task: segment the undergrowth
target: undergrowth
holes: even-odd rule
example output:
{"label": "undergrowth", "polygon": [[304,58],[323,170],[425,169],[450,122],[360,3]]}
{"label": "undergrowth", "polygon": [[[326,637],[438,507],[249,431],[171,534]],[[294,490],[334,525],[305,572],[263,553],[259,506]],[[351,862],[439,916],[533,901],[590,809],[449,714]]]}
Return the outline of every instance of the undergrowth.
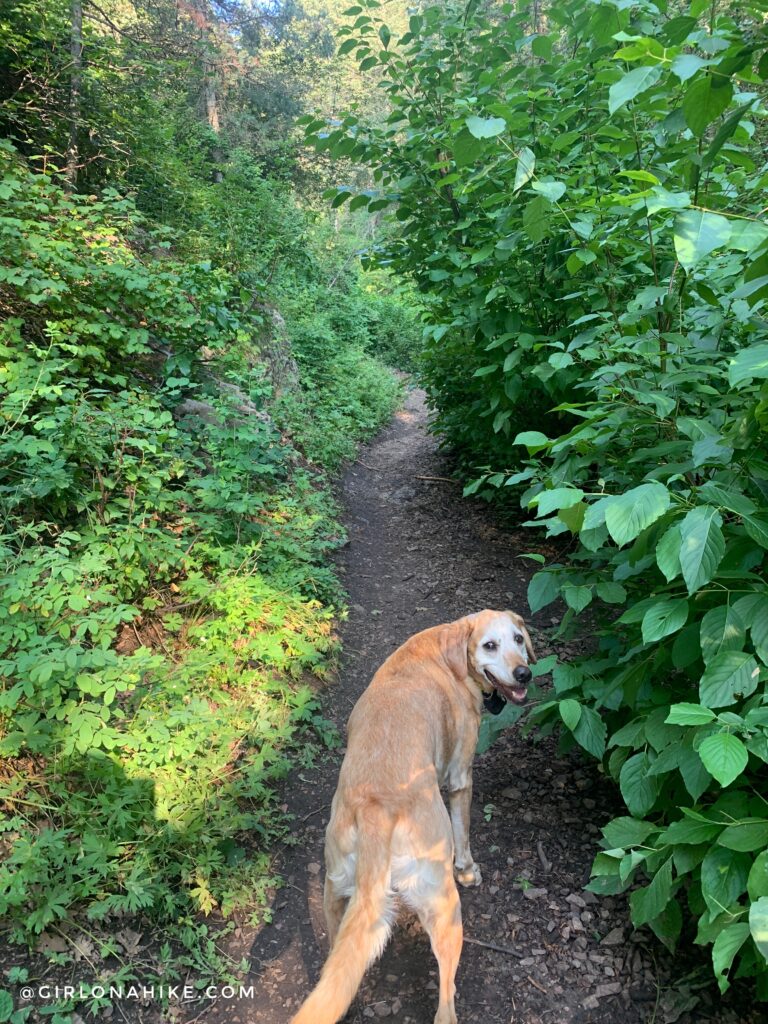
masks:
{"label": "undergrowth", "polygon": [[[186,966],[202,979],[230,972],[200,915],[255,919],[268,914],[269,888],[277,883],[269,849],[287,826],[274,792],[299,746],[305,763],[336,735],[320,713],[315,683],[328,677],[339,645],[333,628],[343,598],[328,557],[343,538],[326,476],[390,415],[400,392],[392,374],[368,352],[376,340],[345,337],[345,305],[360,287],[350,271],[325,303],[316,341],[309,343],[310,321],[289,316],[285,330],[299,363],[299,375],[277,392],[268,350],[272,326],[254,281],[209,253],[188,258],[189,237],[152,225],[116,189],[85,197],[66,191],[55,175],[35,173],[7,143],[0,146],[0,308],[3,316],[0,381],[0,623],[1,825],[0,904],[12,942],[27,942],[62,963],[87,939],[93,955],[122,957],[129,975],[136,932],[162,926],[165,943],[155,968],[171,976]],[[312,273],[284,275],[280,284],[308,309],[322,269],[306,222],[303,243]],[[324,367],[312,375],[311,344],[321,345]],[[284,202],[270,196],[262,181],[253,203]]]}

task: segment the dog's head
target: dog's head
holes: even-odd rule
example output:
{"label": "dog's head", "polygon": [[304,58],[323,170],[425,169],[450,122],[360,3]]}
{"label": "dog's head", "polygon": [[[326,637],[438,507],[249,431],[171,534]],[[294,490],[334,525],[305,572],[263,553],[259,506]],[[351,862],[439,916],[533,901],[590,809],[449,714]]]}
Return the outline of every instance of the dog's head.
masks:
{"label": "dog's head", "polygon": [[527,687],[532,675],[529,665],[536,660],[529,635],[522,618],[514,612],[485,610],[471,617],[472,625],[467,646],[467,656],[470,675],[482,688],[485,694],[491,694],[495,690],[506,699],[521,705],[526,699]]}

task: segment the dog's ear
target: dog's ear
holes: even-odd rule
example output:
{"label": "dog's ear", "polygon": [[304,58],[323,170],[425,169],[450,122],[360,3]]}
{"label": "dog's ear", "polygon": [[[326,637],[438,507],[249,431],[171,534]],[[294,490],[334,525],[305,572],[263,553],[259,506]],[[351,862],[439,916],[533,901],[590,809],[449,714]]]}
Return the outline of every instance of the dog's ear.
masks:
{"label": "dog's ear", "polygon": [[531,638],[522,617],[512,611],[508,611],[508,613],[522,633],[524,638],[526,650],[528,655],[529,663],[534,663],[538,660],[533,648]]}
{"label": "dog's ear", "polygon": [[442,633],[441,642],[442,654],[450,670],[455,677],[462,680],[466,678],[469,671],[468,646],[473,627],[470,615],[449,624]]}

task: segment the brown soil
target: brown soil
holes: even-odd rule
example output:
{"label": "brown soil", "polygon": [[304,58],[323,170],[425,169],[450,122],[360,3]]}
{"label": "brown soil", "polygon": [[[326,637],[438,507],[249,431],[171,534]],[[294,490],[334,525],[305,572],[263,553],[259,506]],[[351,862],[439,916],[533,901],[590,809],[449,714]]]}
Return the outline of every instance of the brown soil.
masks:
{"label": "brown soil", "polygon": [[[624,897],[598,899],[584,890],[602,824],[622,810],[613,785],[576,753],[558,757],[554,739],[536,740],[513,729],[476,761],[471,847],[483,871],[483,886],[461,892],[466,940],[457,979],[457,1012],[461,1024],[691,1024],[712,1021],[734,1024],[760,1019],[743,1009],[738,990],[728,1003],[719,999],[703,954],[689,960],[670,957],[650,933],[632,931]],[[364,450],[344,478],[343,493],[349,537],[340,566],[350,599],[350,616],[343,629],[344,655],[339,681],[328,690],[326,714],[343,730],[351,708],[381,662],[413,632],[484,607],[509,607],[526,613],[527,563],[516,556],[535,545],[530,532],[501,530],[486,507],[461,500],[460,486],[446,479],[451,472],[428,433],[423,394],[414,390],[390,426]],[[342,751],[310,770],[297,772],[285,787],[284,798],[294,819],[292,842],[280,853],[278,868],[287,883],[275,898],[273,922],[254,933],[241,929],[230,941],[229,953],[250,959],[254,998],[218,1003],[201,1017],[209,1023],[286,1024],[317,980],[326,952],[322,909],[323,839]],[[436,1007],[437,971],[427,940],[414,918],[401,921],[381,960],[369,970],[344,1024],[390,1017],[394,1024],[431,1024]],[[548,650],[545,631],[554,621],[547,612],[531,620],[540,655]]]}

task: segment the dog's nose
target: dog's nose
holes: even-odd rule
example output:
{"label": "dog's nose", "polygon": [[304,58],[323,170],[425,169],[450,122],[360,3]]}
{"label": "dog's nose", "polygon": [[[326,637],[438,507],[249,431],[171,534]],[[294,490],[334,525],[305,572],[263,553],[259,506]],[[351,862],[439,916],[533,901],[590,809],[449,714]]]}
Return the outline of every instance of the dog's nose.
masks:
{"label": "dog's nose", "polygon": [[532,675],[530,668],[521,665],[514,669],[513,674],[516,681],[522,685],[526,685],[530,682]]}

